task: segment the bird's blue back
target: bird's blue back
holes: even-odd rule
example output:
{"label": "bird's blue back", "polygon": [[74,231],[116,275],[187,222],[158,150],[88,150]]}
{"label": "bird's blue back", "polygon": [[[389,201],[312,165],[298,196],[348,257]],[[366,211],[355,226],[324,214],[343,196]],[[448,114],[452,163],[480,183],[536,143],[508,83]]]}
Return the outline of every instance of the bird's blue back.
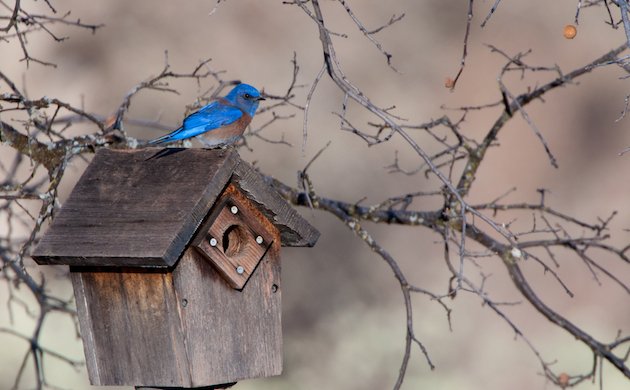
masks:
{"label": "bird's blue back", "polygon": [[[232,89],[224,98],[220,98],[210,103],[184,119],[182,127],[164,136],[155,139],[148,142],[148,144],[159,144],[182,140],[198,136],[216,129],[224,128],[230,125],[234,124],[245,115],[249,117],[242,123],[248,123],[256,112],[260,100],[264,100],[258,90],[252,86],[247,84],[239,84]],[[237,130],[242,134],[244,128]]]}

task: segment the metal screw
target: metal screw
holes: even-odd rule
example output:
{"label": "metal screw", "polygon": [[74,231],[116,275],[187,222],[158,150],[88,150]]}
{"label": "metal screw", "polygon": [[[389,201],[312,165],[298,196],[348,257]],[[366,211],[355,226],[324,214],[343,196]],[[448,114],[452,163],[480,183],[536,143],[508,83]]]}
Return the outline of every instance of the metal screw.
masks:
{"label": "metal screw", "polygon": [[258,235],[256,238],[256,241],[259,245],[263,243],[263,241],[264,241],[262,236]]}
{"label": "metal screw", "polygon": [[186,307],[188,303],[188,300],[186,299],[182,299],[182,307]]}
{"label": "metal screw", "polygon": [[244,268],[242,266],[238,266],[236,269],[236,272],[239,274],[243,274],[244,272]]}
{"label": "metal screw", "polygon": [[230,210],[233,214],[237,214],[238,213],[238,209],[237,206],[231,206]]}
{"label": "metal screw", "polygon": [[217,241],[213,236],[211,239],[210,237],[209,244],[213,247],[215,247],[216,246],[218,242]]}

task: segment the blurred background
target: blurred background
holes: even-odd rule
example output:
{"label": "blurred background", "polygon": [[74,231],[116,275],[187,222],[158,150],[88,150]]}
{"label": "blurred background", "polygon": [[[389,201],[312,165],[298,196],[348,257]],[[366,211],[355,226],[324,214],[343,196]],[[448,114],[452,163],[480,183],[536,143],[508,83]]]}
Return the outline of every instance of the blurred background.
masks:
{"label": "blurred background", "polygon": [[[291,81],[294,52],[299,66],[296,103],[302,104],[324,61],[316,24],[297,7],[277,1],[223,1],[218,4],[210,1],[124,1],[90,2],[67,0],[52,3],[61,15],[68,11],[82,22],[106,25],[94,34],[76,28],[55,26],[53,32],[70,39],[57,43],[44,33],[29,36],[28,49],[32,56],[58,65],[55,69],[32,63],[26,68],[18,42],[0,42],[0,69],[27,89],[30,98],[52,96],[100,115],[112,115],[131,87],[163,70],[166,50],[173,72],[188,73],[203,59],[212,58],[209,66],[227,80],[237,79],[276,95],[283,95]],[[576,38],[569,41],[562,36],[563,26],[574,21],[576,1],[502,2],[484,29],[478,27],[494,2],[476,2],[465,70],[453,92],[444,87],[445,79],[456,75],[463,47],[467,1],[349,1],[351,8],[369,29],[384,25],[393,14],[405,13],[405,18],[375,36],[390,54],[397,73],[388,68],[384,56],[362,35],[337,1],[324,0],[322,6],[329,30],[349,35],[333,40],[345,74],[375,102],[417,125],[447,114],[457,118],[459,114],[443,108],[486,104],[501,99],[496,79],[506,60],[486,47],[489,43],[512,55],[532,49],[526,60],[530,65],[557,66],[565,73],[584,65],[624,42],[623,31],[607,27],[604,7],[583,8]],[[335,218],[320,211],[299,210],[323,235],[314,249],[286,248],[283,253],[283,313],[285,364],[283,376],[240,382],[234,389],[385,389],[393,387],[402,360],[405,330],[404,308],[399,285],[384,262]],[[618,121],[629,85],[618,68],[604,67],[526,108],[558,160],[560,169],[553,168],[533,131],[521,117],[515,117],[499,135],[500,147],[490,149],[470,197],[470,203],[488,202],[516,186],[508,201],[538,201],[537,188],[548,188],[547,203],[567,214],[594,223],[617,209],[619,213],[611,226],[612,243],[623,247],[628,240],[628,155],[618,155],[630,142],[627,117]],[[391,196],[436,189],[436,181],[388,172],[397,152],[401,167],[412,170],[420,165],[417,155],[396,136],[389,142],[369,148],[359,137],[338,128],[343,96],[330,80],[323,78],[310,104],[308,142],[302,152],[302,112],[285,106],[275,112],[296,117],[275,123],[263,132],[270,140],[283,138],[293,146],[271,144],[252,137],[240,156],[287,184],[297,186],[297,173],[328,140],[332,144],[309,169],[316,191],[323,196],[351,202],[377,203]],[[507,324],[472,295],[461,294],[447,304],[453,308],[451,332],[443,308],[422,296],[414,296],[415,330],[437,368],[431,371],[420,351],[415,346],[403,389],[550,389],[535,355]],[[581,261],[558,253],[559,273],[575,294],[571,300],[539,266],[525,265],[524,270],[548,304],[603,341],[612,341],[619,330],[630,331],[629,295],[603,276],[598,284]],[[440,237],[423,228],[364,224],[378,242],[393,254],[411,282],[437,293],[447,293],[449,274],[443,262]],[[593,363],[590,351],[563,331],[554,327],[525,303],[503,308],[521,329],[557,372],[587,373]],[[189,104],[214,84],[210,81],[172,80],[168,85],[179,90],[180,95],[144,90],[134,97],[127,118],[152,120],[178,128]],[[71,319],[54,313],[45,320],[42,345],[76,359],[83,359],[83,351]],[[25,341],[0,332],[0,389],[10,389],[28,346]],[[497,301],[521,301],[498,257],[480,258],[488,293]],[[49,383],[67,389],[90,389],[87,374],[47,356],[44,365]],[[484,135],[500,113],[498,108],[469,113],[461,128],[463,135],[476,139]],[[50,291],[70,299],[73,290],[62,269],[44,269],[28,263],[32,274],[45,273]],[[541,72],[521,80],[517,73],[505,80],[514,95],[552,79],[556,74]],[[35,325],[23,308],[13,305],[13,328],[27,335]],[[616,370],[604,364],[604,389],[623,389],[630,385]],[[88,162],[75,159],[62,187],[61,200],[65,198]],[[166,131],[126,125],[127,134],[142,139],[154,138]],[[10,326],[7,308],[8,290],[0,285],[0,326]],[[440,199],[419,199],[410,209],[432,210],[440,205]],[[347,117],[358,124],[374,119],[351,105]],[[628,268],[608,261],[609,269],[628,281]],[[31,365],[20,388],[33,388]],[[270,118],[269,113],[254,118],[253,126],[259,126]],[[11,149],[0,145],[0,159],[10,159]],[[35,12],[47,10],[43,1],[28,5]],[[531,217],[520,215],[522,228],[531,227]],[[599,388],[597,383],[586,382],[579,389]],[[36,308],[25,290],[22,300]],[[474,275],[480,272],[471,263],[469,270]],[[504,215],[499,222],[509,222],[512,217]]]}

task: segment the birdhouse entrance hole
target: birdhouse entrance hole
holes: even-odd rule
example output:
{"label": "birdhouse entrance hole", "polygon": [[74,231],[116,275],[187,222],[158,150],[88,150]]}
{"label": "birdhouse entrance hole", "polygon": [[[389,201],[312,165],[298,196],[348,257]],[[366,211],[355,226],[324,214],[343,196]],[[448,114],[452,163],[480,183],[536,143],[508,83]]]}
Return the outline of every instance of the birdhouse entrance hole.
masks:
{"label": "birdhouse entrance hole", "polygon": [[241,226],[237,225],[231,225],[225,232],[222,239],[223,245],[223,249],[226,256],[233,257],[239,255],[242,251],[245,245],[245,241],[247,240],[246,233],[245,229]]}

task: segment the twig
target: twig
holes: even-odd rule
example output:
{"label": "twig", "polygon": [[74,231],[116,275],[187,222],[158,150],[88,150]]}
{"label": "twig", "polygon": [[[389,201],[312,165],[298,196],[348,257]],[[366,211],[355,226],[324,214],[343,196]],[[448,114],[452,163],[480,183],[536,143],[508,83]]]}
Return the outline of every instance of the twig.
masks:
{"label": "twig", "polygon": [[495,0],[495,1],[489,12],[481,24],[482,29],[485,26],[494,13],[498,7],[501,0]]}
{"label": "twig", "polygon": [[[372,44],[386,57],[386,60],[389,67],[396,72],[399,73],[397,69],[391,64],[391,60],[392,56],[389,52],[385,51],[381,44],[377,40],[373,38],[373,33],[367,30],[351,9],[347,4],[345,0],[338,0],[357,27]],[[385,28],[390,26],[396,22],[402,19],[404,15],[403,13],[399,18],[392,17],[388,23],[382,26],[374,31],[380,31]]]}
{"label": "twig", "polygon": [[462,55],[460,61],[460,66],[458,71],[454,79],[450,80],[448,87],[452,90],[454,90],[459,79],[464,69],[467,55],[468,55],[468,41],[470,34],[470,27],[472,22],[473,14],[473,0],[468,0],[468,7],[467,16],[466,27],[463,44]]}
{"label": "twig", "polygon": [[307,140],[308,126],[308,116],[313,95],[316,89],[318,84],[322,77],[326,68],[325,64],[323,64],[320,70],[315,78],[309,91],[307,95],[306,101],[304,107],[303,132],[302,153],[304,153],[306,145]]}

